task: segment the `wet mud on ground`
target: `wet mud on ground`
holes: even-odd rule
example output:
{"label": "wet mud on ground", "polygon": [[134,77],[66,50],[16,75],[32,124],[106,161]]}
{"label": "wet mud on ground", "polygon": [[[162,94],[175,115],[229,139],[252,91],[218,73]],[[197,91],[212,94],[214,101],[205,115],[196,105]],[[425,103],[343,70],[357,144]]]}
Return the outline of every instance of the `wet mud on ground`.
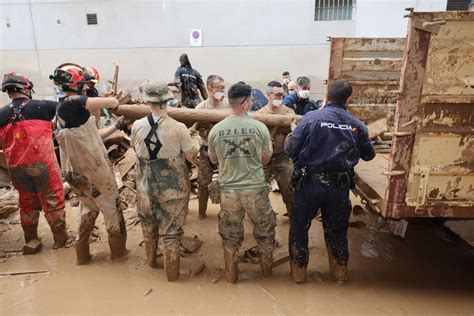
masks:
{"label": "wet mud on ground", "polygon": [[[289,264],[285,263],[274,269],[273,278],[263,279],[258,264],[240,263],[239,282],[235,285],[228,284],[223,277],[217,284],[219,268],[223,268],[223,258],[220,238],[217,233],[217,206],[210,204],[209,217],[202,221],[197,220],[197,199],[190,202],[190,209],[184,229],[186,237],[197,235],[204,243],[197,254],[182,259],[181,277],[178,282],[168,284],[163,269],[151,269],[146,265],[144,249],[139,246],[142,236],[140,225],[136,225],[135,215],[131,210],[126,214],[129,236],[127,244],[131,251],[128,257],[114,262],[110,261],[106,234],[101,214],[99,218],[97,236],[91,246],[93,257],[91,264],[79,267],[75,265],[75,248],[52,250],[52,237],[43,215],[40,224],[40,235],[43,241],[43,251],[35,256],[23,256],[14,252],[24,245],[17,212],[0,224],[0,251],[7,251],[6,257],[0,259],[0,315],[23,314],[184,314],[192,315],[227,314],[257,314],[280,315],[325,314],[428,315],[474,315],[474,250],[440,225],[409,225],[405,240],[392,237],[383,221],[375,215],[367,213],[351,216],[350,244],[349,283],[342,286],[335,284],[330,278],[320,222],[314,220],[310,232],[310,281],[304,285],[293,284],[289,276]],[[284,211],[280,196],[272,192],[271,201],[278,215],[277,237],[280,247],[275,250],[275,260],[282,257],[287,253],[288,220],[282,216]],[[72,233],[76,232],[77,222],[75,208],[67,207],[68,230]],[[189,269],[198,259],[206,262],[206,268],[199,276],[189,277]],[[246,230],[243,250],[254,245],[250,222],[246,219]],[[36,274],[2,275],[7,273],[41,271]]]}

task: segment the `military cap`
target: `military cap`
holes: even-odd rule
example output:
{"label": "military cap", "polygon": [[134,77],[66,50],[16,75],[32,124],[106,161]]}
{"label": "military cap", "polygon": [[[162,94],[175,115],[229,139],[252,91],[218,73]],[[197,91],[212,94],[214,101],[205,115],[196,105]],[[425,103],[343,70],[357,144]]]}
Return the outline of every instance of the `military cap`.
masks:
{"label": "military cap", "polygon": [[174,98],[174,96],[171,91],[170,92],[166,84],[147,84],[143,89],[144,95],[143,97],[145,102],[152,103],[164,103]]}

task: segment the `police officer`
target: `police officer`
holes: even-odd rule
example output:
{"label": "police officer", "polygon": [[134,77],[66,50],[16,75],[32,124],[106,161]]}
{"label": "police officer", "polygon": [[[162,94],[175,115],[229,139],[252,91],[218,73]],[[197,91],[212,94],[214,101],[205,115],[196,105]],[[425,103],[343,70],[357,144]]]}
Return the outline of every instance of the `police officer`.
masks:
{"label": "police officer", "polygon": [[[304,115],[309,112],[316,110],[319,108],[314,100],[309,99],[310,95],[311,83],[310,79],[304,76],[302,77],[298,77],[296,81],[296,85],[294,87],[294,93],[290,93],[284,97],[282,103],[286,106],[294,110],[295,113],[299,115]],[[290,90],[290,85],[288,85],[288,90]]]}
{"label": "police officer", "polygon": [[294,282],[303,284],[306,280],[306,272],[309,258],[308,243],[308,231],[312,220],[320,208],[322,213],[323,225],[331,275],[339,283],[347,282],[348,244],[347,235],[348,223],[351,210],[351,203],[349,197],[349,191],[354,181],[353,168],[358,162],[360,158],[366,161],[373,159],[375,155],[374,149],[369,139],[367,129],[363,123],[349,114],[346,108],[350,101],[353,87],[345,80],[335,80],[329,88],[326,96],[328,104],[320,110],[306,114],[285,141],[285,150],[295,163],[295,169],[292,180],[295,187],[292,213],[290,219],[290,232],[289,241],[291,272],[291,276]]}

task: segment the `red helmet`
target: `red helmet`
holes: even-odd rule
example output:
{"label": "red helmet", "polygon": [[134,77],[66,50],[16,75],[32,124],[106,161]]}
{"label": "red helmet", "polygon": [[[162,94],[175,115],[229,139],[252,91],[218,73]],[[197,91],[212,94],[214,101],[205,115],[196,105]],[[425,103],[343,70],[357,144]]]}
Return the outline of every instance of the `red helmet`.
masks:
{"label": "red helmet", "polygon": [[100,79],[100,75],[97,69],[93,67],[87,67],[87,70],[89,77],[87,81],[88,82],[92,82],[95,84],[97,84]]}
{"label": "red helmet", "polygon": [[86,70],[81,66],[77,64],[71,63],[65,63],[60,65],[54,70],[54,74],[49,77],[54,81],[55,85],[59,86],[63,91],[69,91],[81,94],[83,89],[84,84],[86,80]]}
{"label": "red helmet", "polygon": [[31,99],[33,90],[33,84],[26,76],[16,73],[12,72],[12,73],[5,74],[2,83],[2,92],[10,91],[14,91],[22,93],[26,95]]}

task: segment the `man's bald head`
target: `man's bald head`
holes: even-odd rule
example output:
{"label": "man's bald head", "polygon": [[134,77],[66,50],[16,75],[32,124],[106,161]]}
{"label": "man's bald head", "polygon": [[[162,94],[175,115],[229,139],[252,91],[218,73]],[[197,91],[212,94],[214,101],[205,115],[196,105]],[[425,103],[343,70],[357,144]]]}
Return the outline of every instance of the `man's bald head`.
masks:
{"label": "man's bald head", "polygon": [[297,84],[293,81],[291,81],[288,85],[288,91],[290,92],[295,91],[295,90],[297,86]]}

